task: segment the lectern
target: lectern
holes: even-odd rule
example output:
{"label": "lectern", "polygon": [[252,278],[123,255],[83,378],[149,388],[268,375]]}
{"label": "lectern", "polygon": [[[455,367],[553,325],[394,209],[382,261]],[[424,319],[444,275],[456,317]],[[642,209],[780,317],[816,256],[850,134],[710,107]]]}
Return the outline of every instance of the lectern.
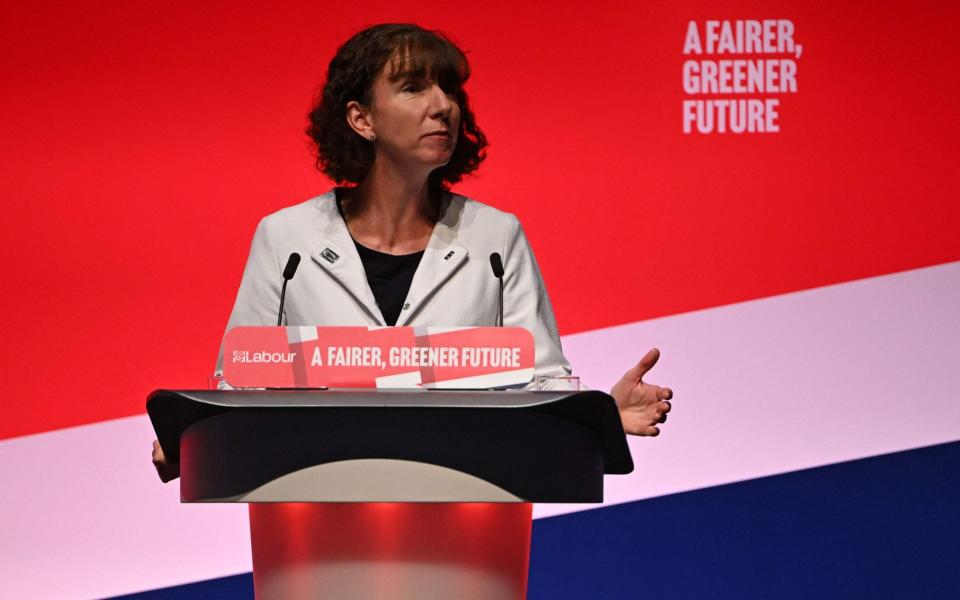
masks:
{"label": "lectern", "polygon": [[181,501],[186,502],[250,502],[255,591],[259,600],[278,598],[524,598],[528,565],[532,502],[602,502],[604,474],[627,474],[634,468],[615,403],[609,395],[596,391],[580,392],[364,390],[155,391],[148,398],[147,409],[166,457],[181,462]]}

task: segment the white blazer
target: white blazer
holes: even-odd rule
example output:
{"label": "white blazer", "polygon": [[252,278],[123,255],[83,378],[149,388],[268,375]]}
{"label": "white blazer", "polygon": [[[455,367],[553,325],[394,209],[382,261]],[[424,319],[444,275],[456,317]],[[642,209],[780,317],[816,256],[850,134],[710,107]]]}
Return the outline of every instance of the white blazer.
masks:
{"label": "white blazer", "polygon": [[[569,375],[572,369],[562,352],[554,315],[536,260],[516,216],[453,193],[444,200],[444,207],[416,271],[396,326],[495,326],[500,288],[491,268],[489,254],[499,251],[504,263],[504,325],[528,328],[535,338],[535,375]],[[264,217],[257,227],[227,330],[238,325],[275,325],[281,292],[282,272],[290,254],[297,251],[303,258],[295,276],[288,284],[285,299],[285,324],[306,326],[385,325],[368,282],[358,252],[338,208],[332,191]],[[216,371],[222,373],[222,348]]]}

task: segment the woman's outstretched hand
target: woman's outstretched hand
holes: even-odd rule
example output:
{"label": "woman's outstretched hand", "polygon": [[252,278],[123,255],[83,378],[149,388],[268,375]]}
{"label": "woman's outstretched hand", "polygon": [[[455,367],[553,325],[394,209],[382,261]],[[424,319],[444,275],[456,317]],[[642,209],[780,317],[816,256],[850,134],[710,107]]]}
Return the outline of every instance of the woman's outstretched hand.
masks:
{"label": "woman's outstretched hand", "polygon": [[161,480],[165,483],[170,481],[179,477],[180,473],[180,467],[179,462],[169,461],[166,458],[158,441],[154,440],[153,444],[152,459],[154,465]]}
{"label": "woman's outstretched hand", "polygon": [[653,348],[633,367],[629,369],[611,391],[619,410],[624,431],[628,434],[647,436],[657,436],[661,432],[657,424],[663,424],[671,407],[672,390],[644,382],[643,378],[659,359],[660,353],[657,348]]}

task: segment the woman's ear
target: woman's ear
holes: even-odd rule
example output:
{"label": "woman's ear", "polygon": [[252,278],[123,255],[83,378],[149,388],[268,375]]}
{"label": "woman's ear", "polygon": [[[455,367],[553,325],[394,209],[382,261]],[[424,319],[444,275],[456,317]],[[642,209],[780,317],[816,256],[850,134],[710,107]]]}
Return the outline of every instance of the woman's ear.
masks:
{"label": "woman's ear", "polygon": [[369,109],[365,107],[357,101],[353,100],[346,104],[346,117],[348,125],[359,135],[372,143],[376,138]]}

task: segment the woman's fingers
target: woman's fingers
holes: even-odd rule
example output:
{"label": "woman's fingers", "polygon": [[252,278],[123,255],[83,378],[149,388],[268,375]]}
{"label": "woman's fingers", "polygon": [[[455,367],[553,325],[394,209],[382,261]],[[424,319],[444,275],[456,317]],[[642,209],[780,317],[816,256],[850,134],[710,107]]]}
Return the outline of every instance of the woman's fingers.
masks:
{"label": "woman's fingers", "polygon": [[179,464],[168,462],[159,443],[156,439],[153,443],[152,456],[153,463],[162,482],[165,483],[179,477]]}
{"label": "woman's fingers", "polygon": [[656,348],[651,348],[640,360],[636,365],[631,368],[624,374],[624,378],[628,379],[634,382],[640,382],[645,374],[656,364],[660,357],[660,351]]}
{"label": "woman's fingers", "polygon": [[[666,422],[668,413],[673,409],[670,400],[673,396],[672,389],[641,382],[633,385],[626,402],[618,402],[624,422],[624,432],[634,435],[657,437],[661,432],[658,426]],[[614,388],[614,394],[623,382],[622,381]]]}

